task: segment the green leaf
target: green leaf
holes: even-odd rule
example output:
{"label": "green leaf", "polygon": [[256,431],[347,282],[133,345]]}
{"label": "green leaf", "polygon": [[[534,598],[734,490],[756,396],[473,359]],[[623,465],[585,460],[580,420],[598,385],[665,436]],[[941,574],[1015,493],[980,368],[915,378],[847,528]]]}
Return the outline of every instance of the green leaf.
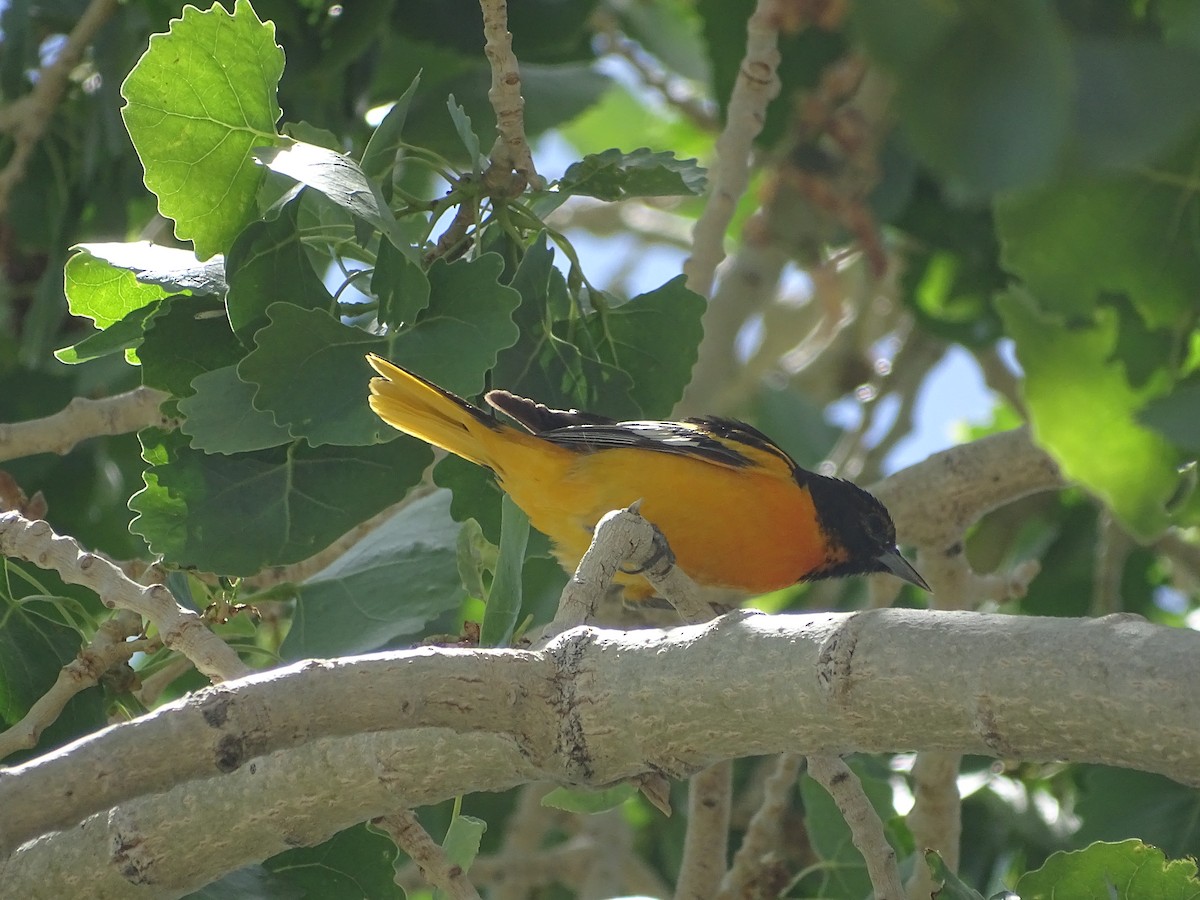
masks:
{"label": "green leaf", "polygon": [[1200,407],[1200,378],[1194,377],[1176,385],[1171,393],[1147,403],[1139,417],[1141,423],[1159,432],[1180,448],[1191,453],[1200,453],[1200,415],[1196,415]]}
{"label": "green leaf", "polygon": [[394,102],[368,141],[361,160],[361,168],[369,178],[381,180],[393,170],[398,163],[401,150],[401,139],[408,112],[419,85],[421,77],[418,73],[404,93]]}
{"label": "green leaf", "polygon": [[1102,766],[1089,766],[1082,773],[1076,811],[1081,825],[1073,838],[1079,845],[1100,841],[1119,841],[1134,837],[1153,845],[1173,857],[1196,856],[1200,851],[1200,790],[1183,786],[1173,780],[1157,774]]}
{"label": "green leaf", "polygon": [[[482,837],[487,828],[487,823],[479,818],[465,815],[456,815],[452,821],[443,842],[443,847],[450,863],[459,867],[465,871],[469,869],[479,851]],[[436,897],[441,892],[434,892]],[[443,892],[442,897],[446,896]]]}
{"label": "green leaf", "polygon": [[224,259],[218,256],[203,262],[197,259],[194,253],[188,250],[157,245],[146,241],[131,242],[81,243],[77,248],[116,267],[131,270],[140,283],[159,286],[172,293],[213,294],[223,295],[227,288],[224,275]]}
{"label": "green leaf", "polygon": [[55,351],[54,356],[64,363],[75,364],[136,348],[141,344],[147,320],[157,312],[160,301],[155,301],[150,304],[133,310],[124,317],[101,332],[89,336],[71,346]]}
{"label": "green leaf", "polygon": [[1195,142],[1161,165],[1106,177],[1069,178],[1037,190],[1004,198],[996,204],[996,227],[1001,242],[1003,266],[1021,278],[1048,310],[1072,318],[1090,317],[1102,293],[1126,294],[1149,328],[1175,328],[1195,316],[1195,285],[1200,282],[1200,255],[1193,235],[1200,206],[1192,186],[1194,158],[1200,142]]}
{"label": "green leaf", "polygon": [[[494,568],[496,549],[484,536],[479,522],[473,518],[468,518],[460,525],[456,545],[456,558],[460,581],[468,596],[480,600],[487,596],[482,577],[484,568]],[[485,553],[491,557],[490,565],[485,560]]]}
{"label": "green leaf", "polygon": [[1130,384],[1123,366],[1111,358],[1117,341],[1116,316],[1111,310],[1098,310],[1092,327],[1068,327],[1056,318],[1040,314],[1031,297],[1014,289],[995,300],[1008,332],[1015,340],[1018,358],[1025,372],[1024,391],[1036,441],[1054,456],[1066,475],[1100,496],[1132,533],[1146,540],[1158,535],[1169,523],[1165,508],[1178,486],[1177,457],[1172,447],[1159,435],[1139,424],[1138,417],[1145,403],[1164,392],[1163,377],[1156,378],[1137,391]]}
{"label": "green leaf", "polygon": [[353,527],[400,499],[417,482],[432,456],[428,448],[416,442],[400,440],[370,447],[309,447],[301,443],[238,455],[211,455],[189,448],[184,435],[146,428],[140,435],[149,467],[142,475],[147,486],[130,500],[130,508],[138,514],[129,527],[147,539],[153,551],[170,563],[233,576],[252,574],[268,566],[290,564],[308,558]]}
{"label": "green leaf", "polygon": [[1069,44],[1051,6],[1037,0],[1014,0],[1001,4],[916,4],[912,21],[901,26],[898,34],[886,36],[899,11],[887,0],[868,0],[855,6],[855,22],[869,42],[869,49],[898,75],[895,106],[906,134],[922,159],[941,175],[947,193],[961,199],[975,199],[1036,184],[1053,174],[1062,158],[1071,125],[1073,75]]}
{"label": "green leaf", "polygon": [[371,280],[371,291],[377,297],[379,305],[377,317],[382,324],[395,328],[413,324],[419,315],[429,305],[430,293],[429,280],[417,262],[390,243],[384,241],[380,246]]}
{"label": "green leaf", "polygon": [[1096,843],[1082,850],[1053,853],[1041,868],[1023,875],[1014,888],[1023,900],[1138,900],[1152,897],[1158,900],[1194,900],[1200,896],[1200,882],[1196,878],[1196,862],[1190,859],[1166,861],[1162,851],[1135,839],[1117,843]]}
{"label": "green leaf", "polygon": [[308,143],[295,142],[280,146],[259,148],[254,151],[254,157],[271,170],[287,176],[318,191],[355,216],[372,225],[397,245],[403,242],[398,233],[395,218],[375,183],[368,179],[356,162],[341,153]]}
{"label": "green leaf", "polygon": [[517,291],[498,282],[504,268],[503,258],[498,253],[486,253],[476,258],[449,263],[439,260],[429,269],[430,301],[414,324],[389,336],[390,356],[400,364],[460,396],[471,397],[481,392],[485,383],[485,375],[495,364],[499,351],[513,345],[520,336],[511,316],[521,300]]}
{"label": "green leaf", "polygon": [[[636,388],[634,394],[642,414],[651,417],[665,417],[681,396],[689,380],[703,333],[701,318],[706,307],[704,299],[685,286],[685,277],[680,275],[660,287],[637,296],[627,302],[594,317],[590,322],[598,343],[602,343],[606,360],[631,377]],[[671,353],[663,353],[665,347],[671,347]]]}
{"label": "green leaf", "polygon": [[488,163],[481,153],[479,139],[473,129],[472,123],[463,106],[458,104],[453,94],[449,94],[447,105],[452,122],[473,167],[473,174],[479,176]]}
{"label": "green leaf", "polygon": [[495,545],[499,544],[501,528],[501,505],[503,494],[494,477],[488,470],[453,455],[448,455],[435,466],[433,471],[434,483],[452,491],[451,513],[455,521],[462,522],[473,519],[478,523],[486,540]]}
{"label": "green leaf", "polygon": [[137,310],[154,305],[169,294],[159,286],[140,283],[133,272],[96,257],[83,249],[67,261],[64,274],[64,286],[70,313],[92,319],[98,329],[105,329]]}
{"label": "green leaf", "polygon": [[1159,43],[1137,38],[1081,37],[1075,41],[1074,51],[1078,80],[1075,103],[1075,156],[1088,167],[1132,167],[1147,163],[1196,126],[1198,114],[1194,98],[1200,93],[1200,54],[1180,48],[1164,47]]}
{"label": "green leaf", "polygon": [[178,410],[186,417],[179,429],[191,438],[190,447],[209,453],[231,454],[265,449],[290,443],[293,439],[287,428],[276,424],[271,412],[261,411],[252,406],[257,386],[240,379],[233,365],[200,374],[191,381],[192,395],[179,401]]}
{"label": "green leaf", "polygon": [[200,374],[234,364],[244,354],[244,349],[232,331],[219,301],[209,296],[176,295],[163,303],[148,325],[138,354],[141,362],[143,383],[168,392],[177,397],[187,397],[193,393],[192,380]]}
{"label": "green leaf", "polygon": [[257,216],[256,195],[264,175],[250,157],[253,147],[277,143],[276,124],[281,115],[275,92],[283,70],[283,50],[274,43],[274,24],[260,22],[247,0],[238,0],[232,15],[216,3],[206,12],[185,5],[181,18],[172,20],[168,33],[151,36],[149,48],[122,85],[121,94],[127,102],[121,113],[145,172],[145,184],[157,196],[161,213],[175,221],[177,237],[192,241],[201,260],[227,250],[243,227]]}
{"label": "green leaf", "polygon": [[521,610],[522,596],[522,571],[529,539],[530,527],[528,517],[506,494],[502,501],[502,520],[499,553],[480,634],[480,646],[485,647],[503,647],[509,645]]}
{"label": "green leaf", "polygon": [[[520,331],[520,341],[498,357],[493,383],[557,408],[579,408],[619,418],[667,415],[688,382],[702,333],[701,318],[706,305],[703,299],[686,288],[680,276],[659,288],[607,309],[590,312],[581,323],[572,306],[564,277],[553,265],[554,256],[542,235],[529,247],[510,284],[521,293],[522,303],[515,315]],[[635,383],[639,390],[637,398],[630,395]],[[662,353],[666,346],[674,348],[671,354]]]}
{"label": "green leaf", "polygon": [[[80,648],[81,638],[77,629],[65,623],[55,608],[55,598],[36,595],[41,592],[24,583],[20,564],[0,558],[0,730],[19,721],[56,681],[62,666],[74,659]],[[105,724],[102,693],[94,689],[75,696],[56,721],[39,736],[37,751],[43,752],[87,731],[98,729]],[[38,572],[36,578],[48,582],[47,588],[56,589],[54,574]],[[0,760],[6,764],[15,764],[33,753],[23,753]]]}
{"label": "green leaf", "polygon": [[983,895],[969,886],[947,867],[945,863],[937,853],[931,850],[926,850],[924,855],[926,863],[929,867],[934,879],[942,885],[933,895],[938,900],[984,900]]}
{"label": "green leaf", "polygon": [[371,411],[367,403],[370,370],[364,358],[368,352],[387,352],[384,338],[338,321],[322,309],[304,309],[285,302],[274,302],[268,309],[270,324],[256,332],[256,348],[238,364],[238,377],[258,387],[254,407],[271,412],[277,425],[288,428],[294,437],[304,437],[310,444],[369,445],[389,441],[396,432]]}
{"label": "green leaf", "polygon": [[301,585],[293,624],[279,652],[285,660],[336,657],[375,651],[401,638],[421,634],[431,620],[459,608],[464,597],[457,566],[458,527],[449,516],[449,491],[438,491],[409,504],[352,547],[346,553]]}
{"label": "green leaf", "polygon": [[637,197],[673,196],[698,196],[704,193],[706,181],[705,173],[695,159],[677,160],[672,152],[653,152],[646,147],[627,153],[615,149],[610,149],[598,154],[591,154],[568,168],[557,186],[560,194],[594,197],[603,200],[612,201]]}
{"label": "green leaf", "polygon": [[[403,891],[394,884],[394,862],[397,853],[395,845],[390,838],[374,832],[363,824],[343,830],[318,846],[295,848],[276,855],[263,863],[264,868],[296,888],[304,898],[335,898],[361,897],[382,900],[405,897]],[[272,885],[271,900],[288,897]],[[224,898],[243,895],[225,893]]]}
{"label": "green leaf", "polygon": [[603,812],[618,806],[637,795],[637,789],[633,784],[626,782],[599,790],[577,789],[560,787],[552,790],[543,796],[540,802],[542,806],[579,814],[593,814]]}
{"label": "green leaf", "polygon": [[301,241],[297,220],[301,206],[290,201],[275,219],[253,223],[240,234],[227,256],[227,275],[230,287],[227,299],[228,315],[234,331],[243,342],[250,344],[255,332],[267,323],[266,308],[281,298],[300,308],[333,310],[335,302],[313,267]]}

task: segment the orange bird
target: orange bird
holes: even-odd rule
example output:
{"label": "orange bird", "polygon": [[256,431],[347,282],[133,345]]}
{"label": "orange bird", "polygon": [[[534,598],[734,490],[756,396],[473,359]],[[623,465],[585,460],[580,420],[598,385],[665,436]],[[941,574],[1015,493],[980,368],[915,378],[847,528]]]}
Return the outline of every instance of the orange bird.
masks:
{"label": "orange bird", "polygon": [[[372,353],[367,360],[380,376],[370,380],[370,408],[392,427],[493,471],[503,489],[553,543],[561,565],[572,572],[589,546],[595,525],[606,513],[641,500],[640,513],[663,533],[681,569],[699,584],[758,595],[803,581],[887,571],[928,591],[930,587],[897,550],[894,524],[880,500],[851,483],[802,469],[763,433],[739,421],[710,417],[671,421],[617,421],[583,412],[555,410],[504,391],[489,391],[485,401],[524,427],[516,427]],[[617,576],[630,600],[646,600],[655,592],[641,576],[621,573]]]}

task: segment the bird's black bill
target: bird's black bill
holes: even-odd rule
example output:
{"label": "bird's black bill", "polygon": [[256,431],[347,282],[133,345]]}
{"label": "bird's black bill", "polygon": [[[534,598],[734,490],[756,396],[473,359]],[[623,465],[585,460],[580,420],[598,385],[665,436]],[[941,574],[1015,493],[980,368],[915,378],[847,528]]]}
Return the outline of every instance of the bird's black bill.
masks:
{"label": "bird's black bill", "polygon": [[876,559],[880,571],[886,571],[928,592],[933,592],[927,583],[915,569],[900,553],[894,546],[880,554]]}

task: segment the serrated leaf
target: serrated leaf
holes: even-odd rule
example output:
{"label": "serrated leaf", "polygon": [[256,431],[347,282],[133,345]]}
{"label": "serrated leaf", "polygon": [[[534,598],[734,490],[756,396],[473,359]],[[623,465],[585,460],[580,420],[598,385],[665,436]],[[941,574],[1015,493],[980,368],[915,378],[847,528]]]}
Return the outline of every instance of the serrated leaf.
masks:
{"label": "serrated leaf", "polygon": [[140,283],[133,272],[96,257],[82,249],[67,261],[64,272],[64,288],[71,314],[92,319],[97,328],[103,330],[126,317],[132,312],[155,304],[169,294],[159,286]]}
{"label": "serrated leaf", "polygon": [[185,5],[181,18],[172,20],[168,33],[151,36],[149,48],[122,84],[121,93],[126,102],[121,114],[145,171],[145,184],[157,196],[161,213],[176,222],[176,236],[192,241],[201,260],[227,250],[238,232],[256,216],[256,194],[264,176],[251,157],[253,147],[274,144],[278,138],[275,130],[280,114],[276,93],[283,68],[283,51],[274,41],[274,24],[261,22],[247,0],[238,0],[232,15],[216,3],[207,12]]}
{"label": "serrated leaf", "polygon": [[603,812],[618,806],[637,795],[637,789],[632,783],[622,783],[608,788],[596,790],[565,788],[561,787],[553,789],[543,796],[540,802],[542,806],[579,814],[593,814]]}
{"label": "serrated leaf", "polygon": [[1100,496],[1131,533],[1148,540],[1159,534],[1169,522],[1165,507],[1178,486],[1177,456],[1171,445],[1157,433],[1140,425],[1137,418],[1146,403],[1164,392],[1164,372],[1136,391],[1130,384],[1122,365],[1111,357],[1117,340],[1116,315],[1111,309],[1097,310],[1092,327],[1066,327],[1061,320],[1039,313],[1032,298],[1015,290],[997,298],[996,306],[1016,344],[1017,356],[1025,372],[1023,387],[1036,440],[1058,461],[1066,475]]}
{"label": "serrated leaf", "polygon": [[193,394],[179,401],[179,412],[186,417],[179,429],[191,438],[190,447],[209,453],[231,454],[264,449],[290,443],[293,439],[287,428],[277,425],[272,415],[253,406],[253,398],[258,386],[244,382],[239,376],[233,365],[200,374],[192,380]]}
{"label": "serrated leaf", "polygon": [[460,607],[464,594],[458,575],[457,556],[458,527],[449,514],[449,491],[438,491],[409,504],[300,587],[293,624],[280,650],[283,659],[336,657],[374,651],[402,637],[420,634],[431,620]]}
{"label": "serrated leaf", "polygon": [[502,501],[502,519],[499,552],[480,633],[480,646],[485,647],[505,647],[510,643],[521,610],[522,598],[522,571],[529,539],[530,527],[528,517],[506,494]]}
{"label": "serrated leaf", "polygon": [[1194,900],[1200,896],[1200,881],[1196,880],[1197,866],[1192,859],[1167,860],[1161,850],[1136,840],[1128,840],[1118,843],[1095,843],[1082,850],[1053,853],[1041,868],[1022,876],[1014,888],[1023,900],[1092,900],[1111,897],[1132,900],[1153,897],[1157,900]]}
{"label": "serrated leaf", "polygon": [[393,328],[397,328],[414,323],[420,313],[428,306],[430,297],[430,283],[420,265],[390,243],[384,242],[380,246],[371,280],[371,290],[378,300],[379,306],[377,316],[381,323]]}
{"label": "serrated leaf", "polygon": [[143,384],[166,391],[177,397],[191,396],[193,379],[202,373],[234,364],[244,354],[244,348],[233,333],[218,301],[209,296],[176,295],[162,304],[147,326],[139,352],[142,369]]}
{"label": "serrated leaf", "polygon": [[428,448],[416,442],[399,440],[370,447],[309,447],[301,443],[236,455],[207,454],[190,448],[184,435],[146,428],[141,434],[145,458],[153,463],[142,475],[147,486],[130,500],[130,508],[138,514],[129,527],[146,538],[152,549],[169,563],[232,576],[252,574],[268,566],[290,564],[308,558],[356,525],[397,501],[417,482],[432,456]]}
{"label": "serrated leaf", "polygon": [[520,334],[511,316],[520,302],[519,293],[498,282],[505,265],[498,253],[486,253],[476,258],[449,263],[439,260],[429,269],[430,302],[413,325],[388,336],[388,355],[405,368],[409,368],[459,396],[471,397],[483,390],[486,373],[495,365],[498,353],[516,342]]}
{"label": "serrated leaf", "polygon": [[286,204],[276,219],[252,223],[241,233],[227,255],[226,263],[229,286],[227,301],[228,315],[235,333],[247,344],[251,343],[255,332],[267,323],[266,308],[282,298],[299,308],[332,310],[335,303],[306,254],[298,229],[299,204],[294,201]]}
{"label": "serrated leaf", "polygon": [[268,309],[269,324],[255,333],[256,347],[237,365],[240,379],[257,386],[254,403],[258,409],[269,411],[278,425],[288,428],[294,437],[303,437],[311,444],[370,445],[390,440],[396,432],[371,411],[367,403],[370,371],[364,359],[369,352],[388,352],[385,339],[356,327],[343,324],[321,309],[303,309],[286,302],[274,302]]}
{"label": "serrated leaf", "polygon": [[595,197],[602,200],[612,201],[637,197],[672,196],[698,196],[704,193],[706,182],[705,172],[695,159],[677,160],[672,152],[653,152],[646,147],[627,153],[614,149],[590,155],[569,167],[558,183],[558,191],[563,194]]}
{"label": "serrated leaf", "polygon": [[467,153],[467,157],[471,162],[474,174],[478,176],[487,164],[487,160],[482,157],[479,138],[474,132],[472,123],[463,106],[458,104],[453,94],[449,94],[447,104],[448,110],[456,131]]}
{"label": "serrated leaf", "polygon": [[294,142],[286,145],[258,148],[253,152],[254,158],[273,171],[283,174],[318,191],[355,216],[372,225],[396,244],[401,243],[395,218],[376,186],[352,159],[340,153],[316,145],[300,142]]}
{"label": "serrated leaf", "polygon": [[76,247],[114,266],[132,271],[141,283],[159,286],[172,293],[187,292],[195,294],[224,294],[227,288],[224,275],[224,258],[217,256],[202,262],[189,250],[161,246],[145,241],[126,242],[82,243]]}
{"label": "serrated leaf", "polygon": [[1177,328],[1195,314],[1195,285],[1200,282],[1200,257],[1192,230],[1198,202],[1190,183],[1199,142],[1194,141],[1169,161],[1132,172],[1101,177],[1067,178],[1037,190],[1005,197],[996,204],[996,228],[1001,244],[1003,266],[1021,278],[1047,310],[1068,317],[1089,318],[1103,293],[1126,294],[1150,329]]}
{"label": "serrated leaf", "polygon": [[76,364],[138,347],[142,342],[146,321],[159,309],[159,300],[134,310],[120,320],[112,324],[103,331],[89,336],[73,345],[55,351],[54,356],[62,362],[69,364]]}

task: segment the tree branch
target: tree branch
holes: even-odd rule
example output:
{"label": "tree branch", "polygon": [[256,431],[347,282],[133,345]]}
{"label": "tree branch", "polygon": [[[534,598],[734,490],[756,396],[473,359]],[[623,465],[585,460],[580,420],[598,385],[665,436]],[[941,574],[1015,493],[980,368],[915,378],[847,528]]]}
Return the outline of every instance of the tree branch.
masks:
{"label": "tree branch", "polygon": [[66,583],[82,585],[94,591],[108,609],[128,609],[154,623],[164,646],[188,656],[201,672],[213,679],[226,680],[240,677],[251,671],[230,647],[214,634],[197,614],[180,606],[168,589],[160,584],[142,586],[128,578],[117,566],[84,549],[73,538],[56,535],[46,521],[26,519],[15,512],[0,513],[0,555],[26,560],[42,568],[54,570]]}
{"label": "tree branch", "polygon": [[867,797],[859,779],[841,758],[832,755],[816,754],[808,757],[808,774],[828,791],[849,826],[853,843],[864,857],[876,900],[899,900],[906,896],[900,878],[895,851],[887,841],[882,821]]}
{"label": "tree branch", "polygon": [[768,104],[781,90],[777,73],[780,57],[777,45],[781,14],[780,0],[758,0],[755,10],[747,22],[747,46],[727,109],[726,125],[716,143],[716,161],[710,172],[709,196],[703,212],[694,229],[692,254],[683,266],[690,289],[706,297],[710,296],[716,268],[724,258],[724,238],[738,201],[749,183],[750,157],[754,140],[762,130]]}
{"label": "tree branch", "polygon": [[[345,788],[344,775],[322,782],[329,765],[304,755],[313,744],[350,735],[405,729],[437,729],[409,752],[401,775],[380,775],[376,757],[360,762],[334,757],[347,773],[360,765],[389,789],[378,796],[360,793],[357,819],[348,806],[319,825],[334,829],[375,815],[476,790],[500,790],[528,781],[604,785],[650,770],[679,777],[723,759],[787,751],[829,754],[923,748],[1017,759],[1082,761],[1137,768],[1200,785],[1200,698],[1192,688],[1200,677],[1200,633],[1161,627],[1127,615],[1081,620],[885,609],[848,614],[770,616],[735,612],[703,625],[625,633],[582,627],[561,635],[540,651],[425,648],[330,662],[307,662],[210,688],[0,774],[0,851],[7,855],[26,840],[116,807],[118,818],[136,797],[145,816],[156,802],[173,803],[165,817],[176,816],[180,800],[150,795],[187,788],[190,816],[211,801],[264,812],[249,819],[269,835],[218,862],[233,867],[249,860],[249,847],[276,852],[293,836],[286,814],[298,788],[245,779],[269,761],[295,760],[293,779],[310,778],[296,801],[311,811]],[[486,748],[486,764],[446,746]],[[196,819],[190,818],[186,834],[176,838],[191,843]],[[223,793],[234,778],[244,794]],[[225,806],[217,818],[238,818]]]}
{"label": "tree branch", "polygon": [[794,753],[783,753],[777,759],[775,768],[765,783],[762,802],[751,818],[742,842],[727,873],[721,882],[718,900],[732,900],[751,895],[751,887],[768,861],[767,857],[779,846],[784,817],[805,757]]}
{"label": "tree branch", "polygon": [[71,698],[82,691],[97,684],[104,673],[117,664],[127,662],[137,652],[143,649],[146,641],[132,642],[128,639],[136,636],[142,631],[142,618],[130,610],[121,610],[102,624],[89,644],[80,650],[75,659],[64,665],[52,687],[35,702],[22,719],[0,734],[0,760],[19,750],[35,747],[44,729],[55,721]]}
{"label": "tree branch", "polygon": [[31,92],[9,106],[0,118],[0,129],[13,135],[13,151],[0,174],[0,218],[7,211],[10,192],[21,180],[33,151],[49,124],[65,90],[71,73],[100,29],[120,6],[119,0],[91,0],[52,63],[41,68]]}
{"label": "tree branch", "polygon": [[62,410],[45,418],[10,424],[0,424],[0,462],[41,453],[66,454],[83,440],[94,437],[129,433],[153,425],[169,428],[175,424],[161,413],[159,406],[167,398],[164,393],[150,388],[141,387],[126,393],[96,400],[80,397],[75,398]]}
{"label": "tree branch", "polygon": [[444,892],[452,900],[480,900],[480,896],[467,877],[461,866],[451,863],[443,847],[435,842],[410,810],[385,815],[372,820],[372,824],[386,831],[399,848],[415,863],[428,883]]}
{"label": "tree branch", "polygon": [[706,900],[715,896],[725,871],[728,848],[728,834],[732,801],[732,760],[723,760],[710,766],[692,778],[689,783],[688,823],[679,878],[674,895],[675,900]]}
{"label": "tree branch", "polygon": [[515,171],[518,183],[502,185],[506,194],[519,195],[528,183],[540,189],[544,182],[536,171],[524,129],[523,112],[524,108],[518,63],[512,49],[512,36],[508,29],[507,0],[480,0],[485,38],[485,53],[491,66],[492,78],[488,96],[495,114],[498,136],[491,152],[491,165],[484,178],[491,183],[499,172],[506,176]]}

